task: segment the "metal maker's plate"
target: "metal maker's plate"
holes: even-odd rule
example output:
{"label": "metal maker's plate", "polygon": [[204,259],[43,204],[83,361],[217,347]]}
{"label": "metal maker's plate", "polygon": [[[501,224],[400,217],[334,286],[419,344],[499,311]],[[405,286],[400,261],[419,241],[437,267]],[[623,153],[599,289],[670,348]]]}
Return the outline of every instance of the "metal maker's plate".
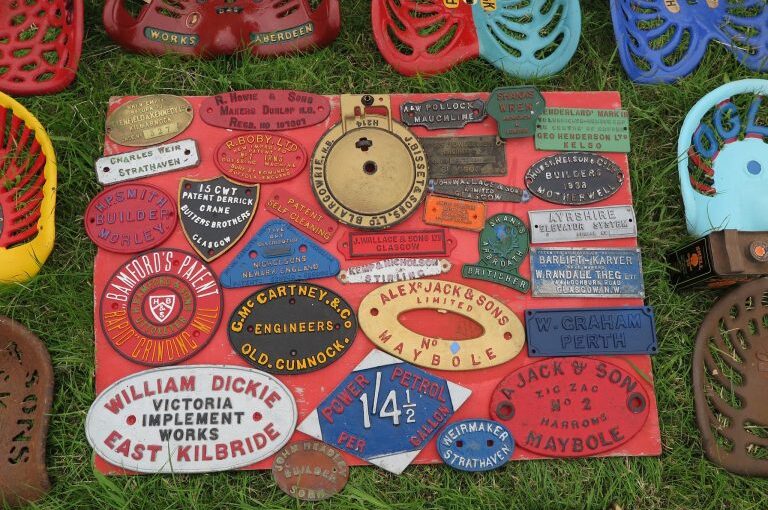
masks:
{"label": "metal maker's plate", "polygon": [[495,421],[478,419],[472,419],[455,422],[445,428],[437,440],[437,448],[441,458],[446,465],[459,470],[471,472],[478,472],[489,471],[502,466],[508,462],[514,451],[514,440],[508,429],[503,425]]}
{"label": "metal maker's plate", "polygon": [[488,113],[497,121],[499,138],[508,139],[534,136],[537,120],[545,108],[545,100],[536,88],[527,86],[522,87],[501,87],[494,89],[491,93],[487,106]]}
{"label": "metal maker's plate", "polygon": [[490,408],[491,418],[505,425],[515,437],[518,448],[549,457],[582,457],[609,452],[633,438],[644,426],[651,408],[650,397],[642,379],[649,376],[626,370],[610,362],[584,357],[567,357],[543,359],[517,369],[502,380],[492,394]]}
{"label": "metal maker's plate", "polygon": [[550,309],[534,310],[525,310],[526,328],[529,356],[534,357],[596,355],[624,355],[633,354],[654,355],[658,350],[653,310],[649,307],[623,307],[617,308]]}
{"label": "metal maker's plate", "polygon": [[338,242],[338,250],[348,259],[352,259],[420,257],[441,257],[448,256],[456,246],[456,240],[444,229],[426,229],[422,230],[402,230],[370,233],[350,232]]}
{"label": "metal maker's plate", "polygon": [[587,207],[568,209],[544,210],[531,210],[528,213],[531,227],[532,243],[552,243],[609,239],[628,238],[637,237],[637,229],[634,211],[632,206],[610,206],[606,207]]}
{"label": "metal maker's plate", "polygon": [[106,133],[109,138],[120,145],[138,147],[150,146],[168,141],[186,130],[192,122],[194,115],[193,107],[185,98],[166,94],[137,97],[121,105],[107,116],[106,125]]}
{"label": "metal maker's plate", "polygon": [[357,320],[351,307],[343,298],[332,291],[321,286],[301,282],[274,285],[260,290],[248,297],[235,308],[229,321],[228,336],[233,349],[250,365],[270,373],[283,375],[302,374],[321,369],[340,359],[351,347],[357,332]]}
{"label": "metal maker's plate", "polygon": [[614,109],[546,108],[537,121],[535,144],[537,150],[566,151],[610,152],[630,153],[629,115],[626,110]]}
{"label": "metal maker's plate", "polygon": [[196,141],[191,139],[171,142],[167,144],[102,157],[97,160],[95,166],[98,182],[103,185],[108,185],[185,169],[199,165],[200,159]]}
{"label": "metal maker's plate", "polygon": [[244,234],[252,220],[258,203],[260,185],[249,186],[236,183],[224,176],[220,176],[209,180],[181,179],[179,186],[179,214],[183,231],[188,242],[201,257],[209,262],[224,254],[238,242]]}
{"label": "metal maker's plate", "polygon": [[407,126],[422,126],[429,130],[448,129],[460,129],[471,123],[480,123],[486,118],[485,104],[483,100],[479,99],[472,100],[452,98],[444,100],[428,100],[421,102],[406,102],[401,105],[400,111],[401,121]]}
{"label": "metal maker's plate", "polygon": [[311,440],[307,440],[289,444],[275,455],[272,467],[272,473],[276,483],[286,494],[300,500],[307,501],[317,501],[327,499],[342,491],[349,479],[349,469],[340,452],[322,442]]}
{"label": "metal maker's plate", "polygon": [[237,181],[248,183],[268,184],[282,181],[293,178],[303,170],[307,163],[307,154],[299,142],[289,137],[268,132],[255,132],[235,135],[223,142],[217,149],[214,160],[218,168],[226,175]]}
{"label": "metal maker's plate", "polygon": [[610,160],[597,154],[574,152],[575,153],[558,154],[544,158],[531,166],[526,173],[525,180],[528,189],[536,196],[548,202],[565,205],[582,205],[594,203],[605,199],[616,193],[624,183],[624,174],[617,164]]}
{"label": "metal maker's plate", "polygon": [[360,363],[299,425],[298,430],[349,454],[354,455],[394,474],[400,474],[413,460],[470,396],[470,390],[420,369],[380,351],[373,350]]}
{"label": "metal maker's plate", "polygon": [[321,243],[329,243],[339,228],[338,222],[331,218],[313,201],[309,202],[284,189],[278,188],[267,198],[265,209],[276,216],[290,222],[291,224]]}
{"label": "metal maker's plate", "polygon": [[435,195],[428,195],[425,204],[423,221],[428,224],[473,231],[481,231],[486,218],[486,207],[484,203],[468,201]]}
{"label": "metal maker's plate", "polygon": [[99,247],[117,253],[136,253],[151,249],[163,243],[174,231],[178,218],[174,200],[160,188],[146,184],[127,183],[107,188],[93,199],[86,210],[84,218],[86,232],[91,240]]}
{"label": "metal maker's plate", "polygon": [[292,436],[297,420],[296,402],[289,389],[275,377],[260,371],[240,367],[217,365],[187,365],[143,371],[120,379],[102,392],[92,404],[86,419],[86,438],[97,454],[115,466],[142,473],[201,473],[231,470],[247,466],[270,456],[284,446]]}
{"label": "metal maker's plate", "polygon": [[[402,283],[393,283],[378,287],[367,295],[360,304],[358,314],[360,325],[367,337],[380,349],[407,361],[426,368],[455,371],[462,370],[475,370],[497,366],[514,358],[521,351],[524,341],[524,332],[522,324],[513,311],[499,300],[472,287],[458,283],[431,279],[424,279]],[[415,310],[434,310],[433,321],[448,320],[441,317],[441,313],[448,312],[462,316],[481,326],[482,334],[473,338],[432,337],[412,330],[400,321],[402,315]],[[456,331],[457,335],[464,336],[462,331]]]}
{"label": "metal maker's plate", "polygon": [[200,108],[201,118],[207,123],[216,127],[252,131],[281,131],[306,127],[322,122],[329,116],[331,109],[329,100],[323,96],[304,92],[284,90],[248,90],[225,93],[206,98]]}
{"label": "metal maker's plate", "polygon": [[194,255],[180,250],[161,248],[136,256],[118,267],[104,287],[98,309],[102,329],[107,340],[118,353],[129,360],[143,365],[158,366],[174,364],[187,359],[200,352],[214,335],[221,320],[223,298],[216,276],[208,266]]}
{"label": "metal maker's plate", "polygon": [[390,283],[434,276],[449,272],[452,265],[447,259],[440,259],[396,258],[382,260],[359,266],[355,266],[341,270],[337,278],[341,283],[350,284]]}
{"label": "metal maker's plate", "polygon": [[220,275],[221,284],[227,288],[233,288],[289,282],[334,276],[340,271],[339,262],[331,255],[284,220],[267,221]]}
{"label": "metal maker's plate", "polygon": [[448,178],[444,179],[429,179],[428,190],[432,193],[473,201],[490,202],[527,202],[530,198],[530,193],[526,190],[517,187],[505,185],[497,182],[473,178]]}
{"label": "metal maker's plate", "polygon": [[434,179],[441,178],[471,178],[485,176],[503,176],[507,174],[507,164],[504,143],[500,141],[494,136],[444,136],[442,137],[425,137],[420,139],[429,163],[429,176]]}
{"label": "metal maker's plate", "polygon": [[531,248],[531,266],[533,297],[607,297],[614,298],[635,297],[640,298],[644,297],[644,286],[640,250],[636,248],[606,248],[602,249],[592,248]]}

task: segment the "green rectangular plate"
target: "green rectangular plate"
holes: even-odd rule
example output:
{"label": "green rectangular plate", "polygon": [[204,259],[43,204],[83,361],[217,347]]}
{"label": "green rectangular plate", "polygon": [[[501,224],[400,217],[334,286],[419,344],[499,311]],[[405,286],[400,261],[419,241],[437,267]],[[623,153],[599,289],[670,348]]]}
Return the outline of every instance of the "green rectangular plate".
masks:
{"label": "green rectangular plate", "polygon": [[546,108],[538,120],[536,128],[535,145],[537,150],[605,152],[630,152],[629,126],[629,116],[626,110],[609,110],[566,108]]}

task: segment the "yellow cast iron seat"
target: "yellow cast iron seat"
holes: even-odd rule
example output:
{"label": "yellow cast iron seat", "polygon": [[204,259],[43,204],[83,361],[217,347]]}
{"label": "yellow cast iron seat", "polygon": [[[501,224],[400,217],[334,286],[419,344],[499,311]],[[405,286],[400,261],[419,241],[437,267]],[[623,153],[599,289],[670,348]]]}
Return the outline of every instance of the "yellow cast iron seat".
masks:
{"label": "yellow cast iron seat", "polygon": [[54,150],[48,135],[38,120],[20,104],[5,94],[0,93],[0,283],[25,282],[37,274],[53,248],[55,230],[54,217],[57,168]]}

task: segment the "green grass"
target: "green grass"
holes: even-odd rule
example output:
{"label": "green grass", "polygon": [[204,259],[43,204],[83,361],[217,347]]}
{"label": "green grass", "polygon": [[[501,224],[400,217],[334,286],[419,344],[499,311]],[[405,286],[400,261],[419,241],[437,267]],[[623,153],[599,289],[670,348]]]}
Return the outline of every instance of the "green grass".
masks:
{"label": "green grass", "polygon": [[[143,476],[107,479],[94,474],[83,428],[86,411],[94,398],[93,379],[92,263],[96,251],[82,228],[82,216],[90,198],[99,191],[92,165],[103,149],[105,109],[109,96],[160,93],[203,95],[248,88],[296,88],[318,93],[489,91],[497,86],[520,84],[482,61],[468,62],[441,76],[428,79],[399,77],[380,57],[372,38],[367,0],[343,0],[343,32],[334,46],[310,55],[261,62],[243,55],[204,62],[171,57],[157,58],[127,54],[107,38],[101,24],[101,2],[88,0],[84,52],[76,84],[56,96],[21,99],[49,130],[59,158],[56,249],[38,277],[27,284],[0,288],[0,312],[25,324],[46,341],[55,364],[56,392],[47,449],[53,489],[40,508],[297,508],[313,507],[282,495],[266,471],[192,476]],[[663,448],[662,457],[519,462],[488,474],[468,475],[440,466],[410,468],[399,478],[375,468],[356,468],[344,493],[316,508],[359,509],[483,508],[604,509],[616,502],[625,509],[722,509],[755,510],[768,508],[768,481],[730,475],[704,459],[695,423],[691,382],[691,358],[695,331],[715,295],[700,292],[677,294],[668,281],[663,255],[683,242],[686,236],[675,161],[676,136],[686,111],[705,93],[727,81],[751,76],[723,48],[714,44],[696,73],[672,86],[634,86],[626,77],[618,59],[606,0],[583,0],[584,31],[577,55],[561,75],[535,83],[543,90],[619,90],[631,115],[632,145],[630,160],[649,304],[655,307],[661,349],[654,363]]]}

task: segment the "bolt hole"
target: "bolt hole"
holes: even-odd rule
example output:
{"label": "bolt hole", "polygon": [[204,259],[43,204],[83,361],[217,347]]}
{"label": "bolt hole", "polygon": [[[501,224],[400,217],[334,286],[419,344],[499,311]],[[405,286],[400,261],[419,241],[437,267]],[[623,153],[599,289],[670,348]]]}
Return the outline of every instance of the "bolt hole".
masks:
{"label": "bolt hole", "polygon": [[486,443],[487,446],[489,447],[493,447],[494,443],[495,442],[491,439],[488,439]]}
{"label": "bolt hole", "polygon": [[294,304],[296,303],[295,297],[294,299],[293,297],[289,299],[289,304],[293,305]]}
{"label": "bolt hole", "polygon": [[307,246],[302,244],[302,245],[299,246],[299,252],[304,253],[308,252],[307,251]]}
{"label": "bolt hole", "polygon": [[293,349],[290,351],[290,355],[294,357],[297,356],[298,353],[297,350]]}
{"label": "bolt hole", "polygon": [[126,423],[129,425],[133,425],[136,423],[137,419],[135,415],[129,415],[126,420]]}
{"label": "bolt hole", "polygon": [[110,167],[104,167],[103,171],[106,173],[110,172]]}
{"label": "bolt hole", "polygon": [[251,259],[255,259],[257,257],[258,253],[257,251],[251,251],[249,252],[249,256]]}
{"label": "bolt hole", "polygon": [[505,332],[504,335],[504,339],[506,340],[510,340],[512,339],[512,335],[511,332]]}
{"label": "bolt hole", "polygon": [[370,314],[375,317],[376,316],[378,316],[379,312],[380,311],[376,308],[374,308],[370,310]]}
{"label": "bolt hole", "polygon": [[253,413],[252,417],[255,422],[261,421],[262,417],[262,415],[259,411]]}
{"label": "bolt hole", "polygon": [[368,175],[372,175],[376,173],[378,168],[377,169],[377,164],[373,161],[368,161],[363,164],[363,171]]}
{"label": "bolt hole", "polygon": [[456,443],[456,445],[458,448],[462,448],[464,444],[462,440],[458,440]]}

